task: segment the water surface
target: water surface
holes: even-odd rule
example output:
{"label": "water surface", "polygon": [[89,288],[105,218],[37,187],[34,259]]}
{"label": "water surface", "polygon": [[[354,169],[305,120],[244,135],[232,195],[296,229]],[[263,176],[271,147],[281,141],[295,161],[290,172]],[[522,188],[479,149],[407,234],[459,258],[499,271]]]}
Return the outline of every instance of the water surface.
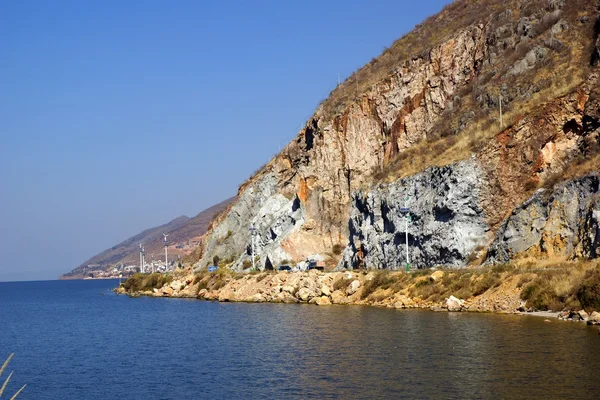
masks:
{"label": "water surface", "polygon": [[15,352],[10,368],[15,371],[8,391],[10,395],[24,383],[28,384],[20,399],[184,399],[221,398],[232,399],[339,398],[343,399],[374,398],[504,398],[508,399],[529,398],[559,399],[596,398],[600,392],[600,337],[596,329],[579,324],[555,321],[545,324],[542,318],[498,315],[379,309],[367,307],[221,303],[179,299],[128,298],[110,293],[117,281],[49,281],[36,282],[0,283],[0,360]]}

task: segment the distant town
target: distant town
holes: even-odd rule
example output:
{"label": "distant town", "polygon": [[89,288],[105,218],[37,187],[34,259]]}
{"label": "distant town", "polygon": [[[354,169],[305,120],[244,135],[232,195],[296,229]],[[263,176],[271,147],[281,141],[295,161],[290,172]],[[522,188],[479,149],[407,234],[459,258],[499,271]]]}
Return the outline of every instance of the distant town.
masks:
{"label": "distant town", "polygon": [[140,265],[122,265],[116,266],[110,269],[104,269],[107,267],[100,265],[89,265],[83,269],[84,279],[114,279],[122,277],[129,277],[138,272],[147,273],[152,273],[154,272],[163,273],[172,271],[179,262],[171,262],[167,265],[165,265],[164,261],[153,261],[149,263],[145,263],[140,272]]}

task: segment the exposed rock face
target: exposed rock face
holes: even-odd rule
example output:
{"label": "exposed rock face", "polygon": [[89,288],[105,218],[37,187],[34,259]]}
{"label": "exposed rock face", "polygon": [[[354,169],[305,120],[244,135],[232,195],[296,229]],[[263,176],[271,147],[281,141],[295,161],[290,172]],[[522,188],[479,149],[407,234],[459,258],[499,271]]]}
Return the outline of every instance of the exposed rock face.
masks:
{"label": "exposed rock face", "polygon": [[254,251],[258,258],[255,263],[264,268],[271,269],[280,262],[291,257],[284,250],[281,243],[283,239],[299,229],[304,223],[304,209],[296,197],[289,199],[276,191],[277,177],[273,174],[268,174],[241,192],[238,201],[233,205],[223,221],[214,228],[205,246],[205,259],[210,261],[214,255],[235,260],[233,270],[243,270],[252,266],[252,226],[254,230]]}
{"label": "exposed rock face", "polygon": [[[258,268],[271,268],[286,260],[300,261],[313,254],[324,254],[330,266],[339,263],[333,246],[347,245],[338,268],[402,268],[405,261],[404,226],[400,210],[406,191],[416,192],[409,235],[411,262],[419,267],[464,266],[468,258],[493,239],[495,232],[514,207],[526,200],[540,182],[565,171],[576,159],[595,154],[600,123],[597,97],[593,94],[598,81],[588,59],[599,34],[593,29],[598,12],[589,1],[491,0],[485,3],[457,1],[455,9],[465,6],[459,17],[469,22],[445,31],[448,36],[431,35],[439,26],[432,21],[427,28],[430,44],[406,41],[409,51],[384,70],[372,67],[376,82],[358,92],[359,80],[345,82],[317,110],[293,142],[239,189],[237,202],[215,223],[205,238],[200,267],[211,263],[214,256],[230,260],[231,268],[238,271],[251,266],[251,225],[255,225]],[[451,143],[457,154],[410,171],[415,175],[398,181],[409,173],[394,171],[387,184],[373,189],[374,175],[408,158],[411,150],[426,143],[445,144]],[[500,94],[506,117],[505,127],[496,122]],[[572,79],[552,87],[552,83],[570,75]],[[433,165],[447,165],[425,169]]]}
{"label": "exposed rock face", "polygon": [[509,261],[516,254],[524,254],[536,257],[543,256],[555,256],[563,258],[597,258],[600,252],[600,199],[599,188],[600,180],[598,175],[592,175],[557,186],[553,191],[541,190],[522,205],[514,210],[512,214],[501,226],[488,252],[488,261],[493,263]]}
{"label": "exposed rock face", "polygon": [[[444,167],[434,167],[412,177],[376,188],[367,193],[360,191],[355,193],[352,204],[349,244],[338,267],[352,269],[367,266],[371,268],[404,269],[406,261],[406,218],[402,208],[406,205],[411,208],[409,213],[411,221],[408,227],[408,237],[411,265],[423,268],[438,265],[449,267],[464,266],[466,259],[479,246],[486,245],[488,228],[485,216],[479,202],[479,189],[481,185],[480,171],[474,159]],[[404,201],[408,195],[409,201]]]}

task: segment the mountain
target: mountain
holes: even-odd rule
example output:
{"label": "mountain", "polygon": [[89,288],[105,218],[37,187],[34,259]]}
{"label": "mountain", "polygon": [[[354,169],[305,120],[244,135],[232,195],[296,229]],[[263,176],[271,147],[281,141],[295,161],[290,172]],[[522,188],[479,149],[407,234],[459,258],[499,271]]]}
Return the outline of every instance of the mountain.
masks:
{"label": "mountain", "polygon": [[461,267],[476,263],[503,262],[517,258],[546,259],[595,258],[600,251],[600,211],[597,179],[600,162],[600,88],[598,80],[600,57],[600,1],[586,0],[457,0],[419,25],[338,86],[318,108],[294,140],[239,188],[237,197],[228,210],[217,217],[193,256],[197,266],[205,267],[216,255],[238,271],[251,265],[253,231],[260,268],[269,268],[281,262],[299,262],[318,253],[330,268],[403,268],[408,260],[417,269],[436,266]]}
{"label": "mountain", "polygon": [[181,216],[163,225],[148,229],[92,257],[70,272],[61,276],[61,279],[76,279],[88,276],[91,271],[106,271],[117,265],[139,265],[139,242],[144,244],[147,261],[151,261],[152,255],[157,259],[164,259],[163,233],[169,234],[169,260],[175,259],[179,256],[185,256],[198,246],[201,237],[206,231],[213,218],[228,207],[235,198],[230,198],[203,211],[194,217]]}

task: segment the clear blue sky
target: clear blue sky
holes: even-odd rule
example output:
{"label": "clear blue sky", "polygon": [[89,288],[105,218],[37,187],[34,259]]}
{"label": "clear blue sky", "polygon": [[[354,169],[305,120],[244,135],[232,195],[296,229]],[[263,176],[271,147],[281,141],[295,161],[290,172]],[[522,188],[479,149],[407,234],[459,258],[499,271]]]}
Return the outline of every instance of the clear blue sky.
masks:
{"label": "clear blue sky", "polygon": [[165,223],[181,214],[191,216],[236,193],[238,186],[289,141],[335,85],[339,72],[342,80],[428,16],[439,11],[449,0],[300,1],[85,1],[3,0],[0,7],[0,281],[54,279],[99,252],[147,228]]}

